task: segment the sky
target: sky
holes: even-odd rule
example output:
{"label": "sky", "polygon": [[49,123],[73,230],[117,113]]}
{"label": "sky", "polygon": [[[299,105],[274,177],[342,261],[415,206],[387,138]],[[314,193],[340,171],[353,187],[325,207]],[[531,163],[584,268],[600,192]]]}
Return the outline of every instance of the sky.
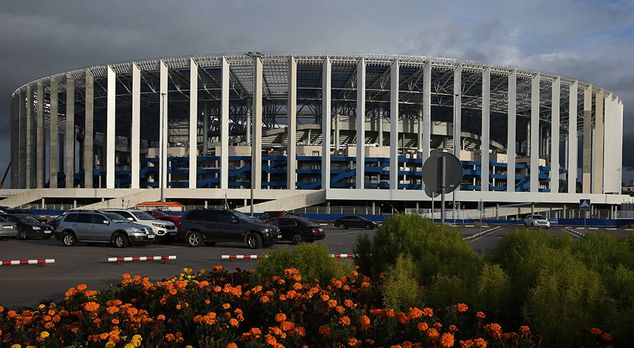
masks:
{"label": "sky", "polygon": [[490,64],[516,66],[556,73],[590,82],[616,93],[624,103],[624,137],[623,180],[634,180],[634,152],[626,151],[634,146],[634,0],[574,0],[424,1],[322,0],[318,1],[288,0],[253,1],[239,0],[213,1],[208,0],[172,1],[111,0],[107,1],[68,0],[10,1],[0,2],[0,147],[0,176],[10,161],[10,94],[23,84],[47,75],[84,67],[162,57],[204,54],[239,53],[251,51],[288,53],[341,52],[417,55],[468,59]]}

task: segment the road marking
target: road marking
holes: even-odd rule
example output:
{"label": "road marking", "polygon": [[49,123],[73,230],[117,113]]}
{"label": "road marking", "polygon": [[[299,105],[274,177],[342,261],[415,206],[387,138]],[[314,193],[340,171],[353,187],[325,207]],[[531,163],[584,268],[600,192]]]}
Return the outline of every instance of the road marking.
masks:
{"label": "road marking", "polygon": [[593,230],[597,230],[600,228],[595,227],[591,227],[587,229]]}
{"label": "road marking", "polygon": [[572,235],[573,237],[578,238],[582,238],[586,236],[584,233],[577,231],[574,230],[574,229],[566,227],[563,227],[562,229]]}
{"label": "road marking", "polygon": [[475,234],[470,236],[464,237],[463,240],[470,242],[472,242],[480,239],[484,237],[488,234],[501,228],[503,226],[496,226],[498,227],[491,228]]}
{"label": "road marking", "polygon": [[474,225],[465,225],[466,228],[473,228],[476,226]]}
{"label": "road marking", "polygon": [[619,229],[616,228],[607,228],[607,230],[609,230],[614,231]]}

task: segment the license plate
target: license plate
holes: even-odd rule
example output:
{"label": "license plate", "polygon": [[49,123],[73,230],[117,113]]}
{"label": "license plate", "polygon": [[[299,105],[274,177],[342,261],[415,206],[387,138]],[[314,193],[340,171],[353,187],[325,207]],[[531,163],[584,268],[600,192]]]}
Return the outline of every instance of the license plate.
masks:
{"label": "license plate", "polygon": [[155,237],[155,235],[151,234],[153,235],[148,235],[149,240],[150,239],[154,239]]}
{"label": "license plate", "polygon": [[45,230],[44,232],[45,234],[49,234],[53,231],[47,230]]}
{"label": "license plate", "polygon": [[14,226],[9,225],[5,225],[4,227],[3,225],[3,229],[11,229],[12,231],[13,227]]}

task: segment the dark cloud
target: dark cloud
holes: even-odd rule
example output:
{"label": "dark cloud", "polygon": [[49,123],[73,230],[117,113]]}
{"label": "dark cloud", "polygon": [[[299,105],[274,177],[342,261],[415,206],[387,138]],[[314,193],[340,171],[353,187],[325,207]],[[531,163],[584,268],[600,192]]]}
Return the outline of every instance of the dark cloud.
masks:
{"label": "dark cloud", "polygon": [[[425,2],[410,0],[398,2],[372,1],[294,1],[290,0],[254,1],[165,1],[106,1],[59,0],[55,1],[5,1],[0,7],[0,96],[0,148],[9,149],[9,99],[11,92],[24,83],[54,73],[89,66],[164,56],[253,51],[303,52],[328,51],[424,55],[472,59],[488,63],[533,68],[570,76],[595,83],[618,94],[625,103],[625,149],[634,145],[634,120],[631,107],[634,103],[634,68],[628,60],[634,55],[634,4],[630,1],[560,1],[540,0],[525,2],[499,0],[470,2],[459,1]],[[625,179],[634,179],[634,155],[625,151],[624,167],[632,168],[625,172]],[[9,159],[9,150],[0,153],[0,171],[5,169]]]}

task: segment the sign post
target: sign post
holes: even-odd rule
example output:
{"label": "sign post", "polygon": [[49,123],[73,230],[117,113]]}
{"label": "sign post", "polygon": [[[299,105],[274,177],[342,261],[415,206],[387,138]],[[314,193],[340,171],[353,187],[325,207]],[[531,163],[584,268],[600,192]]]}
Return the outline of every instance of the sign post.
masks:
{"label": "sign post", "polygon": [[580,199],[579,208],[579,209],[584,211],[584,233],[587,233],[587,219],[588,211],[591,210],[591,200],[589,199]]}
{"label": "sign post", "polygon": [[423,182],[425,186],[425,192],[432,198],[440,193],[441,197],[441,225],[445,223],[445,194],[454,191],[459,185],[462,179],[463,169],[459,160],[453,154],[442,152],[438,152],[431,155],[425,162],[423,166]]}

